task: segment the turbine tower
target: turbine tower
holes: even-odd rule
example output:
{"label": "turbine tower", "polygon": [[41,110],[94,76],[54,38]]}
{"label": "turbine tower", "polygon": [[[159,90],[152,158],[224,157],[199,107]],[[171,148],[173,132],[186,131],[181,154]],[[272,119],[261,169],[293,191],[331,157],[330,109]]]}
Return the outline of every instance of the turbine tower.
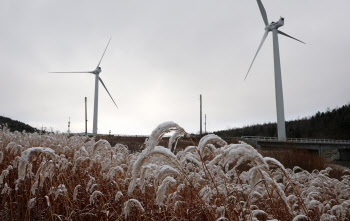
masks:
{"label": "turbine tower", "polygon": [[101,72],[102,71],[100,65],[103,58],[111,40],[111,38],[110,38],[106,47],[98,64],[94,71],[79,71],[59,72],[49,72],[52,73],[87,73],[94,74],[95,76],[95,86],[94,103],[94,107],[93,126],[93,134],[97,134],[98,118],[98,96],[99,80],[109,95],[116,107],[119,109],[116,103],[109,92],[107,88],[102,80],[99,76],[99,75]]}
{"label": "turbine tower", "polygon": [[276,100],[277,118],[278,140],[282,141],[286,140],[285,120],[284,111],[283,93],[282,86],[282,80],[281,71],[280,58],[279,49],[278,34],[280,34],[300,42],[305,44],[305,43],[279,30],[278,29],[284,25],[284,18],[281,17],[278,22],[271,22],[269,25],[267,14],[265,9],[261,1],[262,0],[257,0],[258,5],[264,22],[266,26],[265,27],[265,32],[263,36],[262,40],[252,62],[246,75],[245,78],[246,79],[259,52],[267,37],[269,32],[272,32],[273,38],[274,65],[275,75],[275,90]]}

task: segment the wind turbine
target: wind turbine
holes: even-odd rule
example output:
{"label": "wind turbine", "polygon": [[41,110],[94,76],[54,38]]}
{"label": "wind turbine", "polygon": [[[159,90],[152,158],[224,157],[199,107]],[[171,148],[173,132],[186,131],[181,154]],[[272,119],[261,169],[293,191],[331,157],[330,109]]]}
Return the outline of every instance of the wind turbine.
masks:
{"label": "wind turbine", "polygon": [[278,22],[271,22],[269,25],[267,14],[265,9],[261,1],[262,0],[256,0],[259,7],[263,20],[265,24],[265,32],[263,36],[262,40],[252,62],[246,75],[245,78],[246,79],[259,52],[267,37],[269,32],[272,32],[273,36],[273,43],[274,59],[275,81],[275,90],[276,100],[277,118],[278,140],[282,141],[287,139],[286,138],[285,121],[283,96],[281,71],[280,58],[279,49],[278,34],[280,34],[300,42],[305,44],[305,43],[277,29],[284,25],[284,18],[281,17]]}
{"label": "wind turbine", "polygon": [[109,95],[116,107],[119,109],[116,103],[109,92],[107,88],[102,80],[99,76],[99,75],[101,72],[102,71],[100,65],[103,58],[111,40],[111,38],[110,38],[106,47],[98,64],[94,71],[79,71],[59,72],[49,72],[52,73],[87,73],[94,74],[95,76],[95,86],[94,103],[94,107],[93,126],[93,134],[97,134],[98,114],[98,96],[99,80]]}

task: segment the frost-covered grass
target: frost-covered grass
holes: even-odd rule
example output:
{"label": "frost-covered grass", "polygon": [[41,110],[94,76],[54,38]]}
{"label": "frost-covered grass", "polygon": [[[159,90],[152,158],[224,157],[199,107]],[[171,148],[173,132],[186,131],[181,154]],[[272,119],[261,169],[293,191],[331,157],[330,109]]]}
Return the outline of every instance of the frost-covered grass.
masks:
{"label": "frost-covered grass", "polygon": [[[350,175],[344,175],[339,179],[329,178],[331,168],[309,172],[298,167],[287,169],[278,161],[273,158],[264,157],[247,143],[229,144],[216,135],[208,135],[202,138],[197,146],[193,144],[185,149],[178,151],[176,146],[178,139],[190,139],[183,128],[172,122],[167,122],[158,126],[146,141],[142,152],[130,153],[127,147],[121,144],[111,145],[105,140],[96,141],[86,136],[74,136],[70,137],[66,134],[55,134],[45,135],[11,132],[5,128],[0,129],[0,214],[1,220],[175,220],[350,220]],[[167,132],[174,132],[167,145],[159,147],[159,141]]]}

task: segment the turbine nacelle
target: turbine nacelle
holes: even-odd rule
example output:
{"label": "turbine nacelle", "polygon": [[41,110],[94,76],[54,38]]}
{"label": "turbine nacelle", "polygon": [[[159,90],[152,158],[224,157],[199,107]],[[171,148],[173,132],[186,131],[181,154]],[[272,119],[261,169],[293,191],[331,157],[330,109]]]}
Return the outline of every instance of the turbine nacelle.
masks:
{"label": "turbine nacelle", "polygon": [[284,26],[284,19],[285,18],[281,17],[278,22],[272,22],[267,26],[266,26],[265,30],[267,31],[271,31],[275,29],[277,29],[283,26]]}
{"label": "turbine nacelle", "polygon": [[102,67],[97,67],[93,72],[94,74],[98,74],[102,71],[101,68]]}

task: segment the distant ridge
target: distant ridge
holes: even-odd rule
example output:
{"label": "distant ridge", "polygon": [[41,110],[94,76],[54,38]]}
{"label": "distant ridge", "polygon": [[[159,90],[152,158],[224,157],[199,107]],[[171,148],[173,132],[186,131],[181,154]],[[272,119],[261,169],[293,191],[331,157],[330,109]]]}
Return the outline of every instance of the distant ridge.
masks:
{"label": "distant ridge", "polygon": [[[291,121],[286,122],[286,129],[287,137],[292,138],[304,138],[327,139],[339,139],[350,140],[350,103],[339,108],[336,108],[332,110],[328,109],[324,112],[318,112],[313,116]],[[253,136],[277,137],[277,128],[276,123],[266,123],[263,124],[248,126],[241,128],[236,128],[225,130],[213,132],[215,134],[221,137],[230,137]]]}
{"label": "distant ridge", "polygon": [[33,133],[37,131],[38,130],[34,128],[29,125],[22,122],[15,120],[10,119],[12,118],[8,118],[6,117],[0,116],[0,125],[2,126],[7,125],[7,128],[9,128],[11,132],[12,131],[17,131],[22,132],[24,129],[27,132]]}

